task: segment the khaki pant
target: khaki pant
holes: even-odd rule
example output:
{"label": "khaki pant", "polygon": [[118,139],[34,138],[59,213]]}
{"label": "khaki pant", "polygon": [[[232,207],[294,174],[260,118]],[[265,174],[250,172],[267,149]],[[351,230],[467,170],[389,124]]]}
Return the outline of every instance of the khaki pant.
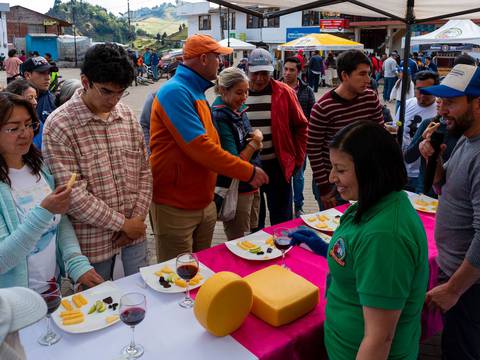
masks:
{"label": "khaki pant", "polygon": [[224,230],[228,240],[231,240],[243,237],[245,233],[249,232],[251,228],[256,228],[258,225],[259,198],[259,191],[255,193],[239,194],[237,204],[235,218],[227,222],[223,222]]}
{"label": "khaki pant", "polygon": [[196,252],[210,247],[217,217],[216,206],[212,201],[206,208],[199,210],[187,210],[175,208],[170,206],[152,203],[151,208],[151,212],[156,242],[157,261],[162,262],[171,259],[184,252]]}

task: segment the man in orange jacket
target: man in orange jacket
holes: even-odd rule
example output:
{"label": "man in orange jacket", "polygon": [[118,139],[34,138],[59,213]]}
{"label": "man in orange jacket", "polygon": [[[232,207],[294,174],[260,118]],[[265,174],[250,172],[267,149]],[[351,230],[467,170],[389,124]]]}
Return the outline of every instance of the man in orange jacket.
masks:
{"label": "man in orange jacket", "polygon": [[219,63],[219,55],[231,54],[232,49],[220,46],[211,36],[197,34],[188,38],[185,44],[183,53],[184,63],[178,66],[175,76],[158,90],[153,102],[150,129],[151,164],[154,184],[153,201],[151,209],[157,243],[157,255],[159,261],[167,260],[187,251],[197,251],[210,247],[217,215],[213,200],[217,174],[221,174],[247,182],[256,187],[268,182],[268,177],[261,169],[225,151],[221,147],[218,135],[213,124],[209,105],[204,94],[206,90],[214,85],[212,81],[216,79]]}

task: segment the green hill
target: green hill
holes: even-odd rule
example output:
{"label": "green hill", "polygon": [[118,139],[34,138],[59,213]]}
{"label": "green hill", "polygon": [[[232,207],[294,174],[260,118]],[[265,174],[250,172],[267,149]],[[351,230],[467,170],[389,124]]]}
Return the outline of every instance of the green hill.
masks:
{"label": "green hill", "polygon": [[[91,38],[95,41],[107,41],[123,43],[127,43],[135,37],[133,28],[129,31],[127,19],[116,16],[100,6],[91,4],[83,1],[76,2],[61,3],[61,0],[55,0],[54,6],[46,14],[75,24],[77,28],[77,34],[87,36]],[[72,28],[67,28],[65,32],[72,35]],[[75,21],[73,21],[72,14],[75,13]]]}
{"label": "green hill", "polygon": [[154,36],[158,33],[162,34],[165,32],[169,35],[179,31],[179,27],[182,23],[182,21],[175,20],[166,18],[150,17],[140,21],[132,22],[135,27],[143,30],[150,35]]}

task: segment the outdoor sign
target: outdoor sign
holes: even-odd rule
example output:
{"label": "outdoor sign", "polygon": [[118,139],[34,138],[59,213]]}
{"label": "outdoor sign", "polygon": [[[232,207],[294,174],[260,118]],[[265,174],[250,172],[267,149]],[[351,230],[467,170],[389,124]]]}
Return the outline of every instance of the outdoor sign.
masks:
{"label": "outdoor sign", "polygon": [[53,20],[44,20],[43,23],[44,26],[48,26],[57,25],[57,21]]}
{"label": "outdoor sign", "polygon": [[320,28],[321,32],[344,32],[349,26],[349,20],[343,19],[320,19]]}
{"label": "outdoor sign", "polygon": [[297,28],[287,28],[286,31],[286,42],[290,42],[291,41],[313,33],[320,33],[320,28],[318,27],[301,27]]}

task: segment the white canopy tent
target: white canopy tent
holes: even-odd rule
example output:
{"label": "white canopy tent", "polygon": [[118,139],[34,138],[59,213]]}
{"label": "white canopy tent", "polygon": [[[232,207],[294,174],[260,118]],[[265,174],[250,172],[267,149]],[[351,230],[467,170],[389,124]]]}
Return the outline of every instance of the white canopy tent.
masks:
{"label": "white canopy tent", "polygon": [[[406,24],[405,49],[403,60],[404,77],[408,74],[408,61],[411,38],[411,25],[442,19],[463,19],[480,18],[480,0],[474,0],[365,0],[284,0],[280,2],[276,0],[236,0],[232,2],[224,0],[209,0],[210,2],[265,19],[276,17],[304,10],[317,10],[362,16],[379,17],[400,21]],[[400,111],[400,120],[403,124],[405,113],[405,96],[402,96]],[[281,11],[267,12],[259,11],[257,7],[277,7],[281,6]],[[408,83],[402,81],[402,94],[406,94]],[[403,131],[401,126],[398,139],[401,144]]]}
{"label": "white canopy tent", "polygon": [[231,38],[229,39],[224,39],[218,42],[223,46],[227,47],[229,47],[235,50],[252,50],[256,48],[256,46],[252,44],[243,41],[235,38]]}
{"label": "white canopy tent", "polygon": [[259,11],[256,13],[262,17],[270,17],[302,10],[313,9],[361,16],[382,17],[400,20],[405,22],[407,18],[407,9],[409,6],[413,8],[413,15],[416,22],[422,22],[429,21],[434,18],[441,19],[464,18],[462,19],[480,18],[480,2],[477,0],[460,0],[456,1],[446,0],[349,0],[320,0],[316,1],[306,0],[283,0],[280,2],[277,0],[237,0],[233,1],[211,0],[211,2],[224,6],[232,8],[236,7],[241,9],[245,12],[246,7],[281,7],[282,10],[265,14]]}
{"label": "white canopy tent", "polygon": [[478,26],[470,20],[449,20],[448,22],[433,32],[424,35],[413,37],[411,39],[411,46],[429,44],[471,44],[480,45],[480,26]]}

